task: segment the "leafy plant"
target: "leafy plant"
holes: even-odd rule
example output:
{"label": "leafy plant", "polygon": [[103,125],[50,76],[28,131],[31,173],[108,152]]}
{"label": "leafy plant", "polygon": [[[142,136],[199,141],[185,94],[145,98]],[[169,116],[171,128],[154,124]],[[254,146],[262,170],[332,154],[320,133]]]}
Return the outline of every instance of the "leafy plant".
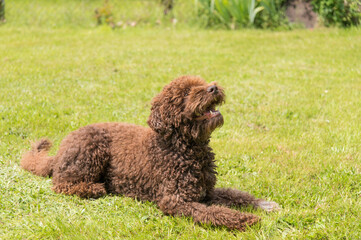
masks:
{"label": "leafy plant", "polygon": [[259,20],[256,24],[261,26],[263,28],[274,28],[285,25],[289,25],[287,19],[285,15],[284,4],[285,0],[261,0],[260,5],[265,9],[260,14]]}
{"label": "leafy plant", "polygon": [[164,15],[166,15],[173,9],[174,5],[174,0],[161,0],[161,4],[164,8],[164,12],[163,10]]}
{"label": "leafy plant", "polygon": [[5,22],[5,2],[4,0],[0,0],[0,22]]}
{"label": "leafy plant", "polygon": [[[234,29],[240,27],[257,27],[270,26],[275,24],[263,24],[264,21],[270,19],[275,20],[271,17],[275,15],[280,15],[278,11],[279,11],[280,7],[276,6],[274,0],[262,0],[258,1],[254,0],[196,0],[197,11],[199,15],[206,16],[207,25],[210,26],[220,24],[226,26],[227,28]],[[267,16],[272,16],[270,17],[265,17],[261,18],[262,13],[265,9],[268,12],[262,15]],[[200,9],[197,7],[200,6]]]}
{"label": "leafy plant", "polygon": [[361,0],[312,0],[312,4],[315,10],[321,17],[323,21],[326,26],[334,25],[345,26],[345,27],[355,25],[359,25],[361,22]]}
{"label": "leafy plant", "polygon": [[262,6],[256,7],[256,5],[255,0],[250,0],[250,5],[249,3],[248,7],[249,23],[252,24],[253,24],[255,19],[256,15],[264,9],[264,7]]}
{"label": "leafy plant", "polygon": [[103,6],[99,8],[95,9],[95,16],[97,23],[97,25],[106,24],[110,25],[110,26],[114,27],[114,19],[112,11],[112,8],[109,2],[109,0],[104,0]]}

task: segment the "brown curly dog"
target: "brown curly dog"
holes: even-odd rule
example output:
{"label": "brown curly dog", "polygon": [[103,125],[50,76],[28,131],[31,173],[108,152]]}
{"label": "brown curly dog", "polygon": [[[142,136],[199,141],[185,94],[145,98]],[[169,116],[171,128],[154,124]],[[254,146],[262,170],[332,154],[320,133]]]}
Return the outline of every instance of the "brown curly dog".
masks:
{"label": "brown curly dog", "polygon": [[175,216],[192,216],[195,222],[204,223],[210,223],[216,226],[225,226],[231,229],[242,230],[260,220],[257,216],[230,209],[231,206],[238,207],[249,205],[269,211],[278,209],[278,205],[274,202],[270,202],[256,198],[247,193],[232,189],[215,188],[216,180],[216,167],[212,150],[209,145],[211,133],[223,124],[223,117],[216,107],[224,102],[225,95],[223,89],[214,82],[209,84],[199,77],[189,76],[184,76],[174,80],[161,91],[152,101],[151,113],[148,122],[150,128],[123,123],[99,123],[83,127],[69,134],[62,142],[56,156],[47,156],[51,143],[45,139],[38,142],[22,157],[21,166],[25,169],[39,176],[53,176],[53,190],[58,193],[69,194],[74,194],[84,198],[96,198],[109,193],[120,194],[142,200],[155,202],[164,213]]}

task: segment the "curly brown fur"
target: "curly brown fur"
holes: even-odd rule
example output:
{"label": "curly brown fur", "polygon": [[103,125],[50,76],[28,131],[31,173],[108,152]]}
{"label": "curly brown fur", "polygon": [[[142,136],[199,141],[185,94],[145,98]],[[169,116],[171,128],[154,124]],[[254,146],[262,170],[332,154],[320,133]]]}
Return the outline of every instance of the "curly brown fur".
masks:
{"label": "curly brown fur", "polygon": [[98,123],[81,128],[71,133],[62,141],[58,153],[53,157],[48,157],[47,152],[50,146],[50,141],[43,140],[34,145],[31,151],[25,154],[21,162],[22,167],[37,175],[46,176],[53,176],[53,190],[58,193],[69,194],[89,198],[96,198],[108,193],[119,194],[143,200],[154,201],[165,214],[177,216],[192,216],[195,222],[204,223],[210,223],[216,226],[225,226],[231,229],[243,230],[248,226],[260,221],[257,216],[244,213],[228,208],[232,206],[239,207],[249,205],[267,210],[273,210],[278,208],[276,203],[257,199],[247,193],[232,189],[223,189],[215,188],[216,180],[216,167],[212,150],[209,145],[211,133],[218,127],[223,126],[223,117],[214,107],[223,103],[225,97],[223,89],[215,83],[207,84],[202,78],[190,76],[183,76],[173,81],[162,90],[152,101],[151,113],[148,122],[149,128],[123,123]]}
{"label": "curly brown fur", "polygon": [[36,175],[43,176],[43,177],[50,176],[52,175],[53,161],[53,157],[48,156],[48,152],[50,149],[52,144],[51,143],[48,139],[41,139],[41,140],[37,142],[32,144],[32,150],[24,154],[22,159],[21,162],[21,167],[31,172]]}

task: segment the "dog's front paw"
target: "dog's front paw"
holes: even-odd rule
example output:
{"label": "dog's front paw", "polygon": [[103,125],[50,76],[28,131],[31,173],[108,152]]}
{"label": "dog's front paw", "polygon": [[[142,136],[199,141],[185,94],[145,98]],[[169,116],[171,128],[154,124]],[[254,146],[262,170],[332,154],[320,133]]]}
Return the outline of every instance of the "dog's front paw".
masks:
{"label": "dog's front paw", "polygon": [[256,204],[256,208],[259,208],[268,212],[277,211],[281,210],[280,206],[275,202],[271,201],[267,201],[262,199],[259,199]]}

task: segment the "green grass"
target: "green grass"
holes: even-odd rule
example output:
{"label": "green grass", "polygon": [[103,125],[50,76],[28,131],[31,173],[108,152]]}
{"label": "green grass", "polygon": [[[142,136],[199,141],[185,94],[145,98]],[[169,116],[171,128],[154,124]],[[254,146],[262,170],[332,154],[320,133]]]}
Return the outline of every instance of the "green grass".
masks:
{"label": "green grass", "polygon": [[[6,1],[6,11],[7,25],[14,26],[32,27],[37,26],[44,28],[57,28],[61,27],[74,28],[93,27],[96,25],[95,14],[95,9],[103,8],[105,0],[38,0],[35,2],[31,0],[14,0],[10,1]],[[176,18],[179,20],[177,25],[197,21],[195,14],[195,8],[193,0],[176,1],[176,7],[167,17],[163,18],[163,6],[159,4],[161,0],[108,0],[110,5],[107,9],[111,11],[113,15],[114,22],[122,21],[124,23],[135,21],[139,25],[157,26],[161,23],[163,25],[171,25],[171,18]]]}
{"label": "green grass", "polygon": [[[44,23],[24,25],[21,19],[13,18],[9,9],[8,22],[0,28],[0,239],[119,239],[123,238],[144,239],[354,239],[361,239],[361,112],[360,108],[361,90],[361,29],[322,29],[279,32],[249,30],[241,31],[208,31],[191,28],[148,27],[144,26],[113,31],[107,27],[95,27],[85,24],[75,28],[64,21],[54,28]],[[24,171],[19,166],[20,157],[29,147],[31,141],[47,136],[54,141],[53,155],[62,139],[71,131],[90,123],[106,121],[120,121],[146,125],[151,100],[171,79],[184,74],[200,75],[208,81],[217,81],[226,88],[227,102],[221,109],[225,119],[225,125],[213,134],[211,144],[216,154],[219,175],[217,186],[238,188],[260,197],[276,201],[283,207],[280,212],[268,214],[258,210],[244,209],[262,217],[262,223],[242,233],[221,228],[195,225],[191,219],[165,216],[151,203],[143,203],[120,196],[109,196],[95,200],[86,200],[71,196],[58,195],[51,191],[51,179],[41,178]],[[22,3],[7,1],[7,7]]]}

